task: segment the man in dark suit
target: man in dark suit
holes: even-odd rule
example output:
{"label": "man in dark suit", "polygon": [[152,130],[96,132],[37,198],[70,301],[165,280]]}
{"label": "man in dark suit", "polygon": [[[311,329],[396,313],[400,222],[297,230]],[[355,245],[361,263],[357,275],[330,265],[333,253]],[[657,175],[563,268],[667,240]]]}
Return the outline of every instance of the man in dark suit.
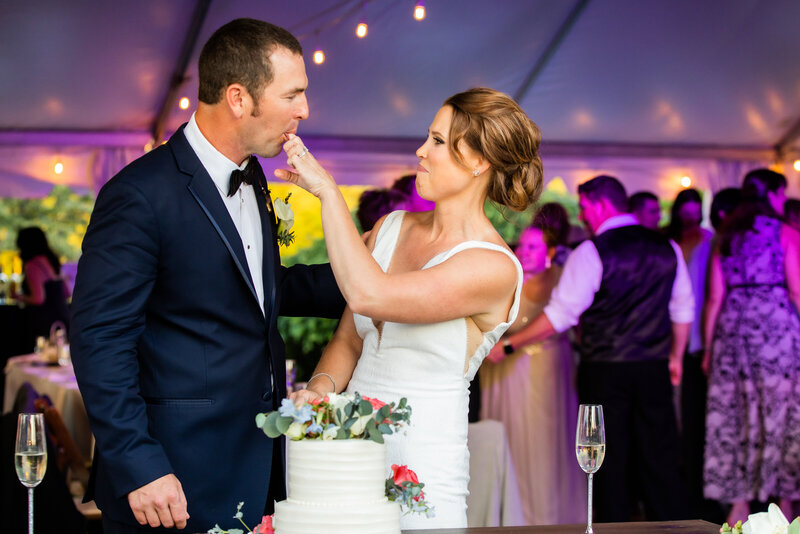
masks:
{"label": "man in dark suit", "polygon": [[263,173],[253,154],[268,158],[280,154],[282,144],[308,114],[305,70],[300,43],[286,30],[261,21],[240,18],[218,29],[205,45],[199,59],[199,106],[194,116],[165,144],[128,165],[101,189],[83,245],[74,294],[71,345],[74,367],[97,443],[88,498],[94,498],[102,511],[105,532],[154,532],[150,527],[185,528],[192,532],[204,531],[232,516],[238,502],[244,501],[244,521],[252,527],[274,500],[283,498],[281,442],[268,439],[255,425],[255,414],[275,409],[285,394],[285,348],[276,326],[277,314],[340,317],[344,304],[328,266],[280,267],[276,220]]}

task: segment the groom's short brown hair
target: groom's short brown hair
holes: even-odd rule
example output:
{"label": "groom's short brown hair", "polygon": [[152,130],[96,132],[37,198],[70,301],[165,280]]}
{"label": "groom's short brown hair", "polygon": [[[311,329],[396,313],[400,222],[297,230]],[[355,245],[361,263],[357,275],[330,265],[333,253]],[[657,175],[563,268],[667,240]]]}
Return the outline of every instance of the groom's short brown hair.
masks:
{"label": "groom's short brown hair", "polygon": [[199,75],[199,101],[208,104],[214,104],[220,101],[226,87],[233,83],[241,83],[257,103],[261,90],[273,81],[273,71],[269,57],[276,47],[283,47],[296,54],[302,54],[302,48],[299,42],[289,31],[264,21],[247,18],[240,18],[227,23],[215,31],[203,47],[199,59],[198,67]]}

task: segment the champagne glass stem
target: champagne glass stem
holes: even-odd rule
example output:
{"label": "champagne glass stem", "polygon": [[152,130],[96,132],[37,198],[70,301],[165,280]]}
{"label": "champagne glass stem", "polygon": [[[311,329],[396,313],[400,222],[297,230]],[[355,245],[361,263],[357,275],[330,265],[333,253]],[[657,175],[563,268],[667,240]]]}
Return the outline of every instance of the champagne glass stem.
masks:
{"label": "champagne glass stem", "polygon": [[28,534],[33,534],[33,486],[28,489]]}
{"label": "champagne glass stem", "polygon": [[592,522],[592,518],[593,482],[593,473],[588,473],[588,497],[587,510],[587,523],[586,534],[593,534]]}

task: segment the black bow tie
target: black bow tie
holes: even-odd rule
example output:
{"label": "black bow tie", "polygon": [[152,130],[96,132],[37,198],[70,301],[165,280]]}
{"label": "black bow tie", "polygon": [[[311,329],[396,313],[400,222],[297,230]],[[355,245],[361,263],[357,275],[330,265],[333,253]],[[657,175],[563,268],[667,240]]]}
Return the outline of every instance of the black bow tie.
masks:
{"label": "black bow tie", "polygon": [[257,175],[257,170],[258,164],[255,157],[251,156],[244,170],[236,169],[231,173],[229,184],[228,197],[233,196],[237,191],[242,183],[253,185],[256,183]]}

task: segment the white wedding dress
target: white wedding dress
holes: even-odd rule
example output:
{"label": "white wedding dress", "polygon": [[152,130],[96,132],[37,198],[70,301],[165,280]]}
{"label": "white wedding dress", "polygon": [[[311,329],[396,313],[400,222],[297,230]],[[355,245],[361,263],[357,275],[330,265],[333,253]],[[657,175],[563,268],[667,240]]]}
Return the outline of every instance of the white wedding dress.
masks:
{"label": "white wedding dress", "polygon": [[[467,241],[432,258],[422,269],[440,264],[461,251],[472,248],[482,248],[504,252],[514,261],[518,271],[518,283],[514,301],[507,320],[484,334],[481,343],[469,359],[468,370],[464,372],[467,353],[467,327],[465,318],[430,324],[406,324],[385,322],[380,333],[371,319],[358,314],[354,315],[356,329],[363,340],[363,350],[347,390],[390,403],[406,396],[412,409],[410,425],[406,432],[387,436],[387,478],[391,473],[391,464],[406,465],[418,475],[426,499],[435,509],[435,518],[430,518],[417,514],[405,514],[401,520],[401,529],[467,528],[466,500],[469,477],[469,455],[467,443],[469,385],[486,354],[517,316],[522,280],[522,269],[515,256],[502,247],[488,242]],[[405,211],[396,211],[387,216],[379,231],[372,255],[384,271],[388,268],[397,242]]]}

